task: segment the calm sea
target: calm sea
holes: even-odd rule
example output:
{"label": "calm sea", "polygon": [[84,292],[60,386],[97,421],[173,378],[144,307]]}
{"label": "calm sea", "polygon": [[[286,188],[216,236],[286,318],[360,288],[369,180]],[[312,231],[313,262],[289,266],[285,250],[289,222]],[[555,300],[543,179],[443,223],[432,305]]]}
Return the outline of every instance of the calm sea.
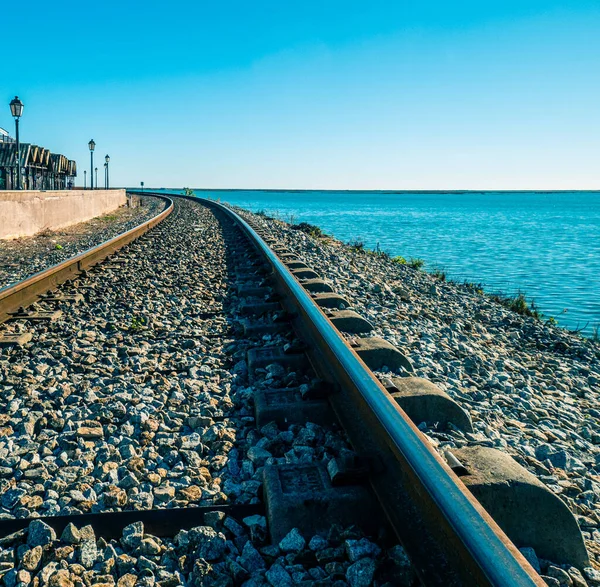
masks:
{"label": "calm sea", "polygon": [[581,329],[590,336],[600,324],[600,192],[545,193],[488,192],[480,193],[422,193],[334,192],[214,191],[196,190],[198,196],[216,198],[255,211],[262,210],[283,220],[315,224],[342,241],[361,240],[369,249],[377,246],[393,255],[423,259],[427,270],[442,269],[449,278],[479,283],[489,292],[524,293],[529,300],[533,299],[542,312],[569,329]]}

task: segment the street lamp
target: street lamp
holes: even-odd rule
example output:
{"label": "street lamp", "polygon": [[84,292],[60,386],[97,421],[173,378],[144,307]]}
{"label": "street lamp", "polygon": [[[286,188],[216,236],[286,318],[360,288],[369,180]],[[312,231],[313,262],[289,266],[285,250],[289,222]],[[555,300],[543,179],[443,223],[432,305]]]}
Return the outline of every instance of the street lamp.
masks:
{"label": "street lamp", "polygon": [[110,158],[108,154],[105,157],[105,173],[106,177],[105,186],[107,190],[109,187],[109,164]]}
{"label": "street lamp", "polygon": [[96,189],[98,189],[98,169],[96,166],[95,171],[95,181]]}
{"label": "street lamp", "polygon": [[88,171],[84,170],[84,191],[86,188],[86,182],[87,176],[87,172]]}
{"label": "street lamp", "polygon": [[21,180],[21,168],[20,151],[19,128],[19,119],[22,114],[23,109],[24,105],[16,95],[15,97],[10,103],[11,114],[15,118],[16,138],[16,149],[17,171],[17,189],[20,190],[22,189]]}
{"label": "street lamp", "polygon": [[107,183],[108,181],[108,163],[105,162],[104,165],[104,169],[105,175],[104,173],[105,185],[105,189],[109,188],[108,187]]}
{"label": "street lamp", "polygon": [[90,150],[91,158],[91,163],[90,184],[90,189],[94,190],[93,174],[94,168],[93,159],[93,155],[95,147],[95,143],[93,139],[91,139],[88,144]]}

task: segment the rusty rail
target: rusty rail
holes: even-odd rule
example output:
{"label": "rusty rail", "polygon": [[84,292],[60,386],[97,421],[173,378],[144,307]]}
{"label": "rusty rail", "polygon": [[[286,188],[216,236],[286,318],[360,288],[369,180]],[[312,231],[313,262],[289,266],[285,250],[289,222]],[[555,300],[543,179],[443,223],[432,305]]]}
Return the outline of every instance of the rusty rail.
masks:
{"label": "rusty rail", "polygon": [[342,391],[331,396],[331,402],[355,449],[372,457],[377,466],[371,471],[370,482],[394,531],[409,553],[423,584],[448,587],[457,585],[507,587],[544,586],[544,582],[494,521],[427,441],[292,274],[251,225],[232,210],[214,201],[186,196],[174,196],[203,204],[217,210],[239,226],[271,267],[276,289],[283,294],[282,305],[291,312],[294,327],[308,344],[311,363],[322,378],[338,386]]}
{"label": "rusty rail", "polygon": [[185,197],[221,211],[241,228],[272,268],[276,287],[283,295],[282,303],[291,313],[295,329],[308,344],[311,363],[322,378],[338,385],[342,392],[331,396],[332,406],[356,450],[373,457],[378,466],[371,473],[370,482],[395,532],[409,553],[424,584],[448,587],[452,585],[522,587],[535,585],[540,587],[546,584],[501,529],[431,446],[297,280],[249,223],[229,208],[211,200]]}
{"label": "rusty rail", "polygon": [[164,200],[168,205],[160,214],[132,229],[63,262],[48,268],[24,280],[0,289],[0,324],[10,318],[11,313],[36,301],[44,294],[66,281],[76,278],[81,272],[90,268],[133,241],[165,219],[173,210],[174,204],[171,198],[156,194],[155,196]]}

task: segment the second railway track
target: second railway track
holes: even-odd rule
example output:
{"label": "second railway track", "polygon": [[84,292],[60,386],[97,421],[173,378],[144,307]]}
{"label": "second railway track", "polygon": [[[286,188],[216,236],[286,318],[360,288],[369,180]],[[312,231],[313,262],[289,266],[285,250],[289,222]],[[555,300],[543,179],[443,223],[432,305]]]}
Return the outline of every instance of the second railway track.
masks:
{"label": "second railway track", "polygon": [[[45,573],[46,584],[179,585],[401,584],[461,585],[544,585],[542,579],[426,441],[358,355],[360,339],[352,347],[341,333],[356,328],[357,317],[345,315],[346,323],[322,311],[336,296],[311,296],[308,289],[320,289],[309,268],[239,216],[216,203],[174,198],[173,214],[110,260],[57,290],[71,296],[59,304],[64,314],[55,321],[36,321],[31,342],[1,350],[0,533],[18,532],[0,542],[11,554],[0,556],[4,581],[26,584]],[[27,528],[31,518],[40,516],[59,533],[57,537],[43,524]],[[2,327],[12,335],[24,331],[23,323],[9,322]],[[289,403],[288,413],[275,411],[276,398]],[[69,523],[90,528],[78,538]],[[36,564],[28,563],[32,550],[42,545]],[[33,292],[20,305],[30,303],[40,292]],[[409,363],[396,372],[409,375]]]}

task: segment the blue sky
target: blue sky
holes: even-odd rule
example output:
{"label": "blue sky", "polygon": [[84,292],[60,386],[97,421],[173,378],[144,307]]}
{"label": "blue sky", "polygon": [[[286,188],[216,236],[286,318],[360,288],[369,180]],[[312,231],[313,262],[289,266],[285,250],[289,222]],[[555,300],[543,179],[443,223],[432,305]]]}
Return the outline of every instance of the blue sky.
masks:
{"label": "blue sky", "polygon": [[306,0],[299,2],[120,2],[51,4],[35,0],[4,24],[11,40],[13,27],[21,27],[13,59],[3,58],[0,126],[14,131],[7,103],[17,93],[26,105],[21,124],[21,140],[39,144],[78,160],[80,172],[89,167],[88,139],[95,138],[101,179],[104,154],[111,155],[111,180],[115,185],[182,186],[225,188],[442,189],[600,189],[600,6],[597,2],[569,1],[433,2]]}

